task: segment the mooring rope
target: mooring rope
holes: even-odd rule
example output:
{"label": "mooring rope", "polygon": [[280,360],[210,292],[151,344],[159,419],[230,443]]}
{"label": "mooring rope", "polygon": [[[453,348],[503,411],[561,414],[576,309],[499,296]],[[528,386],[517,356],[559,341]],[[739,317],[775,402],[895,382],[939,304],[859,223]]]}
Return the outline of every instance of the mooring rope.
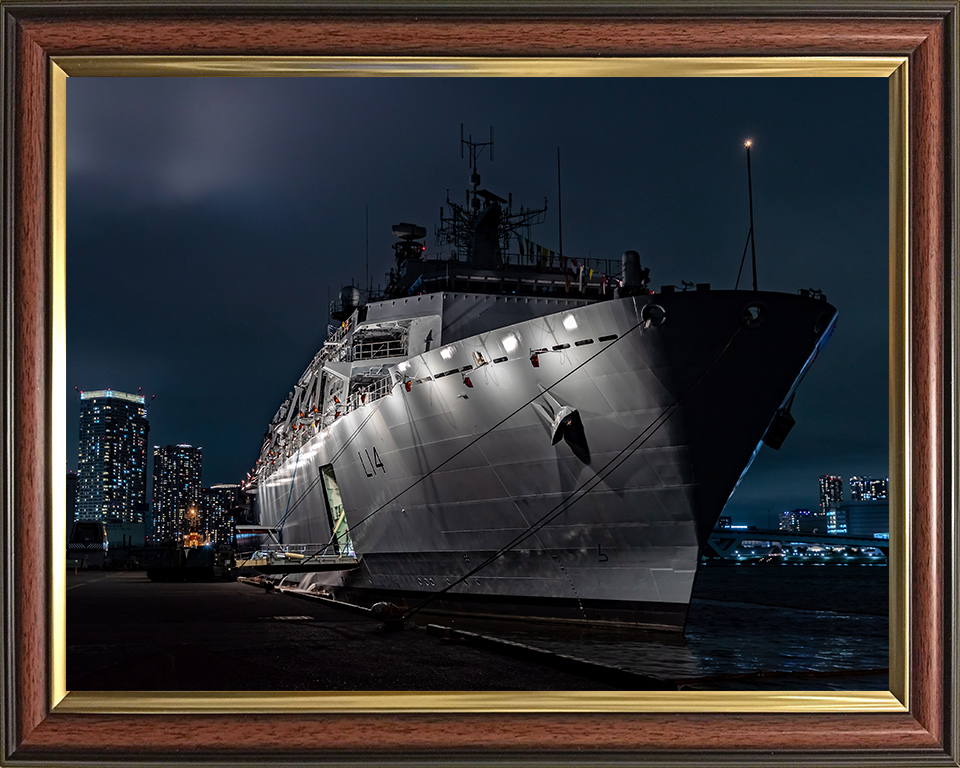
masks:
{"label": "mooring rope", "polygon": [[414,615],[435,599],[472,576],[498,559],[522,541],[537,532],[584,497],[649,440],[700,384],[725,353],[741,330],[742,326],[738,326],[715,359],[708,365],[688,390],[680,395],[666,408],[638,435],[611,459],[590,479],[585,481],[540,518],[502,547],[480,564],[445,587],[433,593],[402,615],[405,619]]}

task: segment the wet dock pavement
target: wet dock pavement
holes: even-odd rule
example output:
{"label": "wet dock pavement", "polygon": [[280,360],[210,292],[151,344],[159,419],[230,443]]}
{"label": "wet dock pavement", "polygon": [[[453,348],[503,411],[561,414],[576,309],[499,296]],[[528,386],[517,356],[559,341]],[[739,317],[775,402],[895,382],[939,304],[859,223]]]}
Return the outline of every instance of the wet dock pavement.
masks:
{"label": "wet dock pavement", "polygon": [[265,590],[240,582],[186,583],[152,583],[143,571],[67,572],[67,689],[78,691],[258,691],[537,690],[609,690],[638,688],[638,680],[626,673],[621,683],[610,670],[565,664],[535,653],[523,658],[506,646],[503,653],[455,638],[443,638],[417,627],[389,631],[372,617],[319,601]]}

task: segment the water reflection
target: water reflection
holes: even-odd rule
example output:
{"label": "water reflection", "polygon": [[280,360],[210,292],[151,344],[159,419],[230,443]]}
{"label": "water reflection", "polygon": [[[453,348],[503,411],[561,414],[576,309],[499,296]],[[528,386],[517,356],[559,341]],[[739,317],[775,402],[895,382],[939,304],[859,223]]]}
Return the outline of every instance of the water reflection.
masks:
{"label": "water reflection", "polygon": [[888,690],[887,567],[832,567],[812,569],[804,566],[760,567],[700,569],[684,635],[667,633],[458,618],[430,621],[508,640],[677,683],[688,689],[779,689]]}

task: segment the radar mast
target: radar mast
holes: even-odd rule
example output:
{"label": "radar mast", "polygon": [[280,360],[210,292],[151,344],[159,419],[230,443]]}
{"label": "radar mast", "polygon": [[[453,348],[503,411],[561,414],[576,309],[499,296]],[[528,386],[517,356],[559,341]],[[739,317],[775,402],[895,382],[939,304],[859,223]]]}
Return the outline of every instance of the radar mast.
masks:
{"label": "radar mast", "polygon": [[489,147],[489,160],[494,160],[494,127],[490,126],[490,138],[488,142],[474,142],[470,134],[465,140],[461,123],[461,158],[465,157],[465,148],[469,156],[470,188],[466,190],[465,205],[459,205],[451,200],[448,192],[446,203],[450,210],[449,216],[441,207],[440,225],[436,230],[436,246],[452,245],[451,258],[481,267],[499,267],[503,265],[502,254],[509,251],[511,238],[519,235],[516,230],[544,222],[546,209],[546,199],[542,208],[521,208],[515,213],[512,208],[512,193],[505,199],[481,187],[477,161],[485,149]]}

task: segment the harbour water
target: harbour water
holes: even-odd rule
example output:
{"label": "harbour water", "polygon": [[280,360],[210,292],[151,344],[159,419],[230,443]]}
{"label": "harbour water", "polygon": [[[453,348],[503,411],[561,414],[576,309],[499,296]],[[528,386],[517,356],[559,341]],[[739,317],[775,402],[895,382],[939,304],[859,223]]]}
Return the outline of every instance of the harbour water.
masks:
{"label": "harbour water", "polygon": [[755,566],[700,567],[684,636],[667,633],[573,628],[556,625],[429,617],[429,621],[492,636],[678,683],[687,690],[888,690],[889,643],[888,638],[888,568],[883,565],[763,565]]}

